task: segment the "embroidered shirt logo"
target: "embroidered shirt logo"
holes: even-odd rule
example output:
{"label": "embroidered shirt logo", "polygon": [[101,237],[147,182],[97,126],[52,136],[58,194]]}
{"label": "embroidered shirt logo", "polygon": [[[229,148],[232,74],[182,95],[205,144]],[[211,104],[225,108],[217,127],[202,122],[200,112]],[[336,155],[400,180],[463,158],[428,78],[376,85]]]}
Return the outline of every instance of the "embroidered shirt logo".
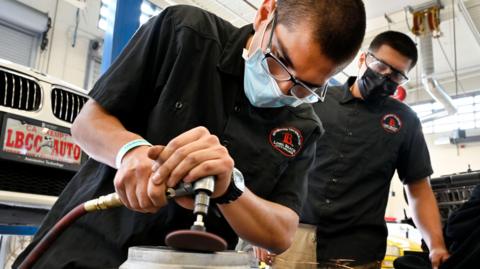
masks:
{"label": "embroidered shirt logo", "polygon": [[399,117],[395,114],[388,114],[384,116],[383,117],[381,123],[382,126],[385,131],[391,133],[398,133],[400,130],[402,126],[402,122]]}
{"label": "embroidered shirt logo", "polygon": [[288,157],[292,157],[296,156],[301,149],[303,145],[303,137],[301,133],[298,129],[291,127],[287,127],[283,128],[277,128],[272,130],[269,137],[270,144],[278,151],[282,154]]}

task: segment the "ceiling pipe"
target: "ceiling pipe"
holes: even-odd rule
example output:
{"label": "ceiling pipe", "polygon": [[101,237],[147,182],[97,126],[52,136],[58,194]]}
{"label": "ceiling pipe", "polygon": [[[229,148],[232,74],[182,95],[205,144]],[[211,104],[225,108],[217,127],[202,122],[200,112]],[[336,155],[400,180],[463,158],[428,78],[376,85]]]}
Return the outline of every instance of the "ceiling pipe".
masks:
{"label": "ceiling pipe", "polygon": [[410,9],[414,14],[414,25],[412,30],[419,38],[420,53],[422,65],[422,83],[425,89],[434,100],[442,104],[445,110],[440,113],[436,113],[422,118],[422,122],[428,121],[455,114],[457,110],[450,96],[445,91],[435,77],[433,50],[432,40],[434,36],[438,38],[441,34],[438,27],[439,23],[439,9],[442,7],[440,1],[434,1],[421,5],[421,7],[410,7]]}

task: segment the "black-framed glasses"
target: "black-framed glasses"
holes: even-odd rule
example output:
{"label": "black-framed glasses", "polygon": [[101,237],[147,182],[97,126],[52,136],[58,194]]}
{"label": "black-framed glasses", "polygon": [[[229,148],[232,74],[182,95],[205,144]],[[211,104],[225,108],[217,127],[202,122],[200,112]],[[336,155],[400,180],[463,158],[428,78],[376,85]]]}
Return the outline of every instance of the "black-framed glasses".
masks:
{"label": "black-framed glasses", "polygon": [[373,53],[369,51],[366,55],[366,63],[367,67],[380,74],[383,76],[390,78],[392,81],[400,85],[402,85],[408,82],[409,78],[403,73],[389,64],[377,58]]}
{"label": "black-framed glasses", "polygon": [[[327,91],[327,84],[319,87],[313,87],[309,86],[305,83],[298,79],[292,74],[290,72],[283,62],[279,58],[273,54],[271,49],[274,30],[276,23],[277,16],[277,12],[275,10],[274,16],[271,22],[271,31],[267,47],[264,56],[262,66],[267,73],[274,79],[281,82],[287,81],[291,81],[293,84],[289,91],[293,96],[302,101],[307,103],[311,103],[316,101],[311,101],[310,97],[315,96],[323,102]],[[263,40],[265,33],[263,33],[261,44],[263,44]],[[268,25],[265,27],[268,28]]]}

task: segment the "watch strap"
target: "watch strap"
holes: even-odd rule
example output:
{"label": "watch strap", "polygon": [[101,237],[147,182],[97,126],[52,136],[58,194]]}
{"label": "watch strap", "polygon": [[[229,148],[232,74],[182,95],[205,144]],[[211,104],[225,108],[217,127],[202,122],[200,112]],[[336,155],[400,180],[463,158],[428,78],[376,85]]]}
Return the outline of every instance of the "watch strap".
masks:
{"label": "watch strap", "polygon": [[229,185],[225,193],[222,195],[218,197],[214,198],[211,199],[212,202],[218,204],[227,204],[236,200],[242,195],[243,191],[238,188],[237,187],[234,181],[234,173],[232,173],[232,177]]}

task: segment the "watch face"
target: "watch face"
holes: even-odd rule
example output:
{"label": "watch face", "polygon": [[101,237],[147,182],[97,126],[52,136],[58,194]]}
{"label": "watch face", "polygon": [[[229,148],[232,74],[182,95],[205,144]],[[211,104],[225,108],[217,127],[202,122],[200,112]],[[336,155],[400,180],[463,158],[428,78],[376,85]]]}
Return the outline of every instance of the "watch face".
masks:
{"label": "watch face", "polygon": [[245,188],[244,178],[243,175],[238,169],[234,168],[233,171],[233,178],[235,186],[241,191],[243,192]]}

